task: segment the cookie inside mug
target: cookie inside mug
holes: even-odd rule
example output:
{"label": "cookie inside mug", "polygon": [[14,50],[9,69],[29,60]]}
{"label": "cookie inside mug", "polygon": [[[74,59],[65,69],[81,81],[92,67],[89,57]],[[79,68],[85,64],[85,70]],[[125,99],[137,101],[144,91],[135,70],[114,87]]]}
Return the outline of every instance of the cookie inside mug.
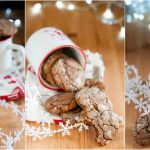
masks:
{"label": "cookie inside mug", "polygon": [[76,61],[85,69],[85,65],[86,59],[84,54],[82,50],[72,47],[63,47],[61,48],[56,50],[52,53],[46,57],[41,66],[39,80],[40,78],[40,81],[43,85],[44,86],[49,89],[57,90],[59,89],[53,81],[50,69],[52,67],[53,63],[55,63],[58,59],[68,57],[66,58],[74,59]]}

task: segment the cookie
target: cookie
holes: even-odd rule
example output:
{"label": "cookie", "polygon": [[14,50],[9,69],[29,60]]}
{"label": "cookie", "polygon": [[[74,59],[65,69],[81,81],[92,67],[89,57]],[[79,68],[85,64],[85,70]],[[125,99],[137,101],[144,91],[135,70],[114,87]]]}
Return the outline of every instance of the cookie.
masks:
{"label": "cookie", "polygon": [[71,92],[67,93],[61,93],[57,95],[55,95],[49,98],[45,103],[45,110],[51,113],[56,114],[63,113],[73,109],[77,106],[77,104],[75,100],[75,94],[74,92]]}
{"label": "cookie", "polygon": [[10,36],[15,34],[15,32],[16,34],[18,30],[16,26],[11,22],[5,19],[0,19],[0,37],[3,36]]}
{"label": "cookie", "polygon": [[146,115],[144,116],[143,116],[137,119],[137,120],[134,127],[133,132],[133,133],[136,143],[142,146],[150,146],[150,115]]}
{"label": "cookie", "polygon": [[78,105],[77,107],[70,111],[64,113],[60,113],[60,115],[63,121],[66,122],[68,120],[69,120],[71,124],[78,123],[80,114],[82,110]]}
{"label": "cookie", "polygon": [[85,83],[85,87],[89,87],[89,88],[93,87],[97,87],[98,88],[102,91],[105,91],[105,87],[103,83],[97,80],[93,79],[86,79]]}
{"label": "cookie", "polygon": [[58,50],[60,51],[57,51],[52,54],[47,58],[42,67],[42,77],[48,82],[52,85],[56,85],[55,84],[51,71],[51,68],[53,64],[58,58],[67,57],[67,56],[62,53],[62,50]]}
{"label": "cookie", "polygon": [[103,106],[104,108],[100,108],[103,110],[105,108],[106,109],[112,110],[112,104],[110,100],[107,100],[109,99],[105,96],[104,92],[102,92],[98,89],[100,88],[95,87],[87,88],[89,87],[84,87],[84,88],[76,93],[76,97],[75,99],[79,106],[83,109],[87,108],[88,106],[89,108],[94,106],[95,107],[99,106],[100,107],[101,107],[103,103]]}
{"label": "cookie", "polygon": [[87,124],[91,125],[95,128],[96,132],[96,141],[101,145],[105,145],[111,142],[114,138],[118,131],[119,127],[119,122],[117,118],[112,115],[112,110],[111,112],[112,106],[112,104],[111,103],[101,91],[96,87],[92,87],[90,88],[86,87],[79,91],[78,91],[75,97],[75,99],[77,103],[83,110],[80,114],[80,117],[79,122],[87,123]]}
{"label": "cookie", "polygon": [[78,122],[82,122],[91,125],[95,128],[96,132],[96,139],[97,143],[98,143],[103,146],[109,144],[114,138],[118,132],[119,127],[119,123],[112,115],[111,111],[107,110],[103,111],[101,111],[98,109],[90,109],[87,111],[82,111],[80,114],[80,121]]}
{"label": "cookie", "polygon": [[69,92],[72,91],[77,91],[81,89],[84,85],[85,81],[84,70],[82,66],[75,60],[73,58],[69,58],[70,57],[66,58],[60,58],[56,61],[54,63],[51,69],[54,80],[57,86],[64,90],[65,91]]}

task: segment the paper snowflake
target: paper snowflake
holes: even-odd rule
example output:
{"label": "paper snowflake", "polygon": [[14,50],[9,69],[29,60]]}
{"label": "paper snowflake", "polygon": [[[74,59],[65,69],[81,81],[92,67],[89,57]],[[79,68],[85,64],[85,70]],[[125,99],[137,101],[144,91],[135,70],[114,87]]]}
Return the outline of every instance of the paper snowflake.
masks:
{"label": "paper snowflake", "polygon": [[4,100],[0,100],[0,106],[6,109],[10,108],[16,116],[20,116],[21,118],[20,120],[22,127],[20,130],[12,132],[9,132],[9,134],[4,132],[3,131],[0,127],[0,149],[6,149],[10,150],[13,149],[14,144],[16,144],[20,139],[22,134],[23,134],[25,126],[25,114],[24,110],[23,112],[19,110],[18,106],[13,102],[8,103]]}
{"label": "paper snowflake", "polygon": [[53,136],[55,134],[59,133],[63,136],[72,134],[70,130],[76,128],[80,133],[83,129],[87,130],[88,128],[88,126],[83,123],[77,123],[73,125],[71,125],[69,120],[67,120],[66,123],[60,122],[59,124],[59,128],[55,130],[51,130],[51,126],[50,128],[51,123],[47,123],[43,122],[42,123],[38,123],[37,122],[38,126],[39,127],[31,126],[30,125],[26,123],[25,131],[26,135],[31,136],[33,140],[33,141],[40,140],[44,138]]}
{"label": "paper snowflake", "polygon": [[141,78],[141,77],[138,72],[138,70],[134,65],[130,65],[126,64],[125,82],[126,83],[125,92],[126,101],[129,105],[130,102],[134,103],[135,107],[141,114],[142,115],[150,114],[150,79],[146,80],[148,81],[143,81]]}

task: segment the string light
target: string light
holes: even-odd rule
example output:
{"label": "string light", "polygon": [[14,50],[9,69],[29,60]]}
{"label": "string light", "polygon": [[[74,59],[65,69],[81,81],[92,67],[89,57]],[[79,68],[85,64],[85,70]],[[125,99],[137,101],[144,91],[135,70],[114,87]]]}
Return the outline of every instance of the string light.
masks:
{"label": "string light", "polygon": [[127,15],[126,17],[126,21],[129,23],[131,23],[133,18],[132,17],[131,15]]}
{"label": "string light", "polygon": [[13,19],[9,19],[10,22],[14,22]]}
{"label": "string light", "polygon": [[125,0],[126,5],[131,5],[132,1],[131,3],[131,0]]}
{"label": "string light", "polygon": [[141,14],[138,16],[139,20],[144,20],[144,16],[145,15]]}
{"label": "string light", "polygon": [[110,9],[105,9],[107,10],[103,13],[103,17],[109,19],[113,19],[114,17],[114,16],[111,11]]}
{"label": "string light", "polygon": [[149,23],[148,28],[150,31],[150,25]]}
{"label": "string light", "polygon": [[32,8],[31,10],[33,15],[36,15],[40,13],[41,11],[41,7],[42,7],[40,3],[36,3]]}
{"label": "string light", "polygon": [[138,13],[134,13],[133,16],[135,19],[138,19],[139,16]]}
{"label": "string light", "polygon": [[57,1],[55,4],[58,9],[63,9],[65,6],[63,2],[61,1]]}
{"label": "string light", "polygon": [[92,0],[85,0],[87,4],[90,4],[88,5],[92,4]]}
{"label": "string light", "polygon": [[6,16],[10,16],[12,12],[13,11],[9,8],[8,7],[5,11]]}
{"label": "string light", "polygon": [[122,26],[118,36],[119,39],[122,40],[125,38],[125,28],[126,27]]}
{"label": "string light", "polygon": [[16,19],[15,22],[14,22],[17,27],[20,27],[21,25],[21,20],[20,19]]}
{"label": "string light", "polygon": [[70,10],[74,10],[75,9],[75,5],[70,3],[70,4],[67,5],[67,9]]}

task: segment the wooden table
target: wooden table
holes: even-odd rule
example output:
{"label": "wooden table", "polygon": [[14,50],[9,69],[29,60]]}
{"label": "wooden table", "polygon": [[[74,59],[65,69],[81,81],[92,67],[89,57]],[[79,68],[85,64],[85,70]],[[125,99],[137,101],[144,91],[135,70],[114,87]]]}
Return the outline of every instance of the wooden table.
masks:
{"label": "wooden table", "polygon": [[[132,64],[136,66],[136,68],[138,68],[140,74],[143,80],[147,80],[148,79],[148,75],[150,72],[150,45],[146,45],[144,39],[143,39],[141,43],[140,36],[143,36],[143,32],[142,34],[140,29],[139,27],[137,30],[132,30],[132,28],[137,28],[137,27],[134,23],[134,27],[133,25],[128,25],[127,23],[126,28],[127,35],[126,38],[128,39],[130,38],[131,41],[128,41],[126,44],[131,44],[131,42],[132,40],[132,46],[128,45],[128,49],[126,49],[126,59],[128,63],[129,64],[131,65]],[[134,141],[133,134],[132,130],[135,122],[140,115],[137,110],[136,111],[133,104],[128,105],[127,103],[126,105],[126,146],[124,146],[128,149],[150,149],[150,145],[149,147],[144,147],[140,146]],[[137,47],[137,43],[139,43],[139,47]],[[135,33],[138,31],[140,33]],[[136,47],[137,48],[132,48],[132,47]],[[138,35],[138,39],[137,37],[136,35]],[[137,34],[141,34],[142,35],[140,35]],[[146,41],[146,38],[145,39]]]}
{"label": "wooden table", "polygon": [[[20,118],[16,117],[16,116],[12,111],[11,109],[5,109],[1,107],[0,108],[0,128],[2,128],[5,132],[9,133],[11,130],[11,132],[21,129]],[[24,34],[24,12],[23,8],[22,10],[14,10],[13,8],[13,12],[11,17],[14,19],[18,19],[18,18],[22,20],[22,26],[18,29],[18,33],[14,36],[14,42],[18,44],[24,45],[25,42],[24,37],[25,37]],[[17,143],[14,147],[16,149],[24,149],[25,147],[25,141],[24,134],[23,134],[20,140],[21,141]],[[19,107],[22,111],[24,108],[24,99],[22,99],[14,101]],[[0,12],[0,18],[5,18],[5,14],[4,13],[5,11],[1,9]]]}
{"label": "wooden table", "polygon": [[[18,118],[12,111],[12,109],[5,109],[1,107],[0,108],[0,128],[1,128],[4,130],[2,131],[8,134],[11,132],[14,133],[12,132],[17,131],[21,129],[20,116]],[[25,147],[25,142],[24,133],[21,137],[20,142],[18,142],[18,143],[14,145],[14,149],[24,149]],[[24,109],[24,101],[25,100],[22,99],[14,101],[16,105],[17,104],[18,105],[20,110]]]}
{"label": "wooden table", "polygon": [[[112,101],[114,105],[114,111],[120,115],[124,117],[125,108],[124,97],[124,41],[117,40],[120,29],[120,25],[114,25],[110,26],[101,23],[91,10],[83,11],[61,11],[57,9],[53,5],[44,3],[45,5],[42,10],[42,13],[36,16],[32,16],[30,11],[31,7],[36,2],[26,2],[26,39],[28,39],[31,34],[35,31],[43,27],[52,26],[61,29],[65,33],[79,46],[83,49],[89,49],[93,52],[98,52],[102,54],[106,68],[105,77],[105,84],[107,88],[107,94]],[[70,136],[63,137],[59,134],[49,138],[34,142],[32,140],[30,137],[26,136],[26,148],[33,149],[55,148],[56,149],[64,148],[66,149],[73,148],[80,149],[78,148],[97,149],[120,149],[124,148],[124,138],[125,140],[124,131],[124,127],[121,127],[118,134],[111,144],[103,147],[98,145],[95,141],[95,133],[93,128],[91,128],[87,131],[79,133],[75,130],[73,130]],[[123,10],[119,10],[121,11],[117,13],[122,13],[123,15]],[[56,126],[54,124],[54,129]]]}

